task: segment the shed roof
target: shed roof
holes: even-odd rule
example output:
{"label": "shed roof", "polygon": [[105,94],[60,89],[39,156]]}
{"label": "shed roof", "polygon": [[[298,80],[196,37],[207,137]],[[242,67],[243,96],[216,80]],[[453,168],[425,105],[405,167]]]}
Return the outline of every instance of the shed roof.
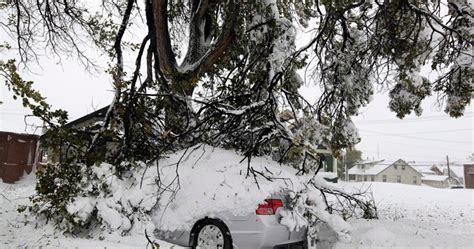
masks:
{"label": "shed roof", "polygon": [[446,181],[448,178],[448,176],[442,175],[423,175],[422,178],[422,180],[431,181]]}
{"label": "shed roof", "polygon": [[440,170],[440,173],[438,173],[432,169],[436,169],[433,167],[438,167],[433,165],[434,166],[413,166],[413,168],[419,172],[424,175],[440,175],[438,174],[442,173],[442,169],[437,168]]}

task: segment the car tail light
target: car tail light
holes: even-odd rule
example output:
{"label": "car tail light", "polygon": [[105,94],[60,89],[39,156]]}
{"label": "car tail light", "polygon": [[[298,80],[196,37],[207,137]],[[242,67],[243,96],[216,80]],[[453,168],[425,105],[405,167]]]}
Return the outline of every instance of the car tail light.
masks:
{"label": "car tail light", "polygon": [[283,203],[282,200],[278,199],[265,199],[265,201],[264,202],[259,204],[256,209],[256,214],[259,215],[272,215],[276,214],[276,210],[280,207],[283,207]]}

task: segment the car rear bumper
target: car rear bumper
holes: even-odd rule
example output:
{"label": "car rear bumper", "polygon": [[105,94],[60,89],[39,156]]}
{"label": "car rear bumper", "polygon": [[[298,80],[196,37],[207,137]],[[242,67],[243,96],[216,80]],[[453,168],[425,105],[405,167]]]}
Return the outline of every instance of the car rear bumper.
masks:
{"label": "car rear bumper", "polygon": [[[306,230],[296,231],[291,232],[286,226],[279,223],[279,219],[274,215],[260,215],[236,216],[227,213],[224,215],[218,215],[214,217],[223,221],[226,225],[231,233],[234,249],[298,249],[305,248]],[[190,231],[185,231],[163,232],[158,230],[154,232],[156,237],[165,241],[182,246],[189,246],[190,238]]]}
{"label": "car rear bumper", "polygon": [[287,227],[279,223],[277,218],[272,215],[265,216],[263,215],[253,215],[250,219],[243,221],[227,221],[228,226],[236,249],[253,249],[258,248],[263,249],[286,248],[299,248],[295,246],[302,244],[305,239],[305,231],[300,231],[290,232]]}
{"label": "car rear bumper", "polygon": [[272,248],[275,249],[305,249],[307,248],[307,244],[306,241],[300,241],[300,242],[285,244],[278,245]]}

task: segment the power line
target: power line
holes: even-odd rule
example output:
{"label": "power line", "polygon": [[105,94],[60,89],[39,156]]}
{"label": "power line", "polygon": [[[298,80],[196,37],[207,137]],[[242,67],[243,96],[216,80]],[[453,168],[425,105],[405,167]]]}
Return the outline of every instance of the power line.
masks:
{"label": "power line", "polygon": [[406,136],[398,134],[385,133],[376,131],[361,130],[360,128],[360,131],[363,131],[378,134],[386,136],[390,136],[406,138],[419,140],[430,141],[444,142],[453,143],[458,143],[473,144],[473,141],[459,141],[451,140],[435,139],[419,137],[410,136]]}
{"label": "power line", "polygon": [[[424,156],[419,154],[403,153],[395,153],[391,152],[389,153],[383,152],[381,152],[379,153],[383,155],[396,156],[400,158],[400,156],[403,157],[419,157],[428,158],[436,160],[441,157],[432,155],[430,156]],[[365,150],[361,149],[363,157],[364,157],[364,152],[378,153],[376,151],[370,150]],[[442,156],[440,160],[444,159],[442,158]]]}
{"label": "power line", "polygon": [[[393,133],[393,135],[408,135],[425,134],[442,133],[458,132],[463,131],[474,131],[473,129],[456,129],[452,130],[444,130],[432,131],[420,132],[402,133]],[[364,131],[371,132],[366,130],[361,130],[362,131]],[[373,135],[368,135],[371,136]]]}
{"label": "power line", "polygon": [[[366,120],[363,119],[361,120],[354,119],[354,123],[359,123],[364,125],[371,124],[397,124],[412,123],[425,122],[438,121],[455,120],[457,120],[451,117],[441,116],[437,115],[439,116],[429,116],[412,118],[400,119],[386,119]],[[474,115],[470,113],[469,114],[462,116],[456,119],[458,119],[469,118],[474,117]]]}
{"label": "power line", "polygon": [[[429,144],[424,144],[423,146],[419,146],[415,149],[419,150],[430,151],[444,152],[449,151],[454,149],[440,146],[437,144],[431,143],[427,143]],[[395,144],[405,146],[412,146],[415,144],[411,143],[406,143],[394,142],[390,141],[389,144]],[[472,153],[473,152],[467,150],[459,151],[461,150],[456,150],[456,152],[468,154]],[[362,142],[364,142],[364,140],[362,137]]]}

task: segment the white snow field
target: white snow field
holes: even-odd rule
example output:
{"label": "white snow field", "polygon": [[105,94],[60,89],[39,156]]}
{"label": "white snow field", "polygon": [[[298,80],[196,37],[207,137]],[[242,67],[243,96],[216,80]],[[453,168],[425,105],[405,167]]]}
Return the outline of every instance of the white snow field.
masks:
{"label": "white snow field", "polygon": [[[380,220],[348,220],[352,227],[352,241],[348,243],[338,242],[329,247],[334,248],[474,248],[474,190],[464,189],[438,189],[425,186],[417,186],[389,183],[338,183],[348,191],[371,188],[377,204]],[[34,194],[34,176],[30,175],[19,182],[13,185],[0,182],[0,248],[36,247],[51,248],[146,248],[147,241],[143,232],[136,231],[129,235],[123,237],[115,233],[98,236],[88,239],[71,237],[54,230],[53,225],[36,222],[33,217],[26,217],[16,211],[18,205],[28,204],[28,196]],[[181,248],[159,240],[160,248]],[[325,248],[322,244],[319,248]]]}
{"label": "white snow field", "polygon": [[440,189],[427,186],[418,186],[393,183],[385,183],[379,182],[369,183],[343,183],[345,190],[364,189],[369,188],[372,192],[377,205],[379,216],[379,220],[350,220],[349,222],[352,226],[352,240],[350,244],[338,243],[333,248],[474,248],[474,189]]}
{"label": "white snow field", "polygon": [[[28,197],[34,194],[35,180],[34,175],[30,175],[15,184],[5,184],[0,179],[0,248],[92,248],[146,248],[147,242],[144,233],[136,232],[128,236],[121,236],[118,234],[106,234],[96,238],[84,239],[86,238],[74,238],[70,236],[65,236],[60,232],[55,230],[51,223],[47,224],[43,222],[36,222],[34,218],[26,216],[17,212],[17,206],[30,203]],[[158,241],[162,248],[180,248],[165,242]]]}

